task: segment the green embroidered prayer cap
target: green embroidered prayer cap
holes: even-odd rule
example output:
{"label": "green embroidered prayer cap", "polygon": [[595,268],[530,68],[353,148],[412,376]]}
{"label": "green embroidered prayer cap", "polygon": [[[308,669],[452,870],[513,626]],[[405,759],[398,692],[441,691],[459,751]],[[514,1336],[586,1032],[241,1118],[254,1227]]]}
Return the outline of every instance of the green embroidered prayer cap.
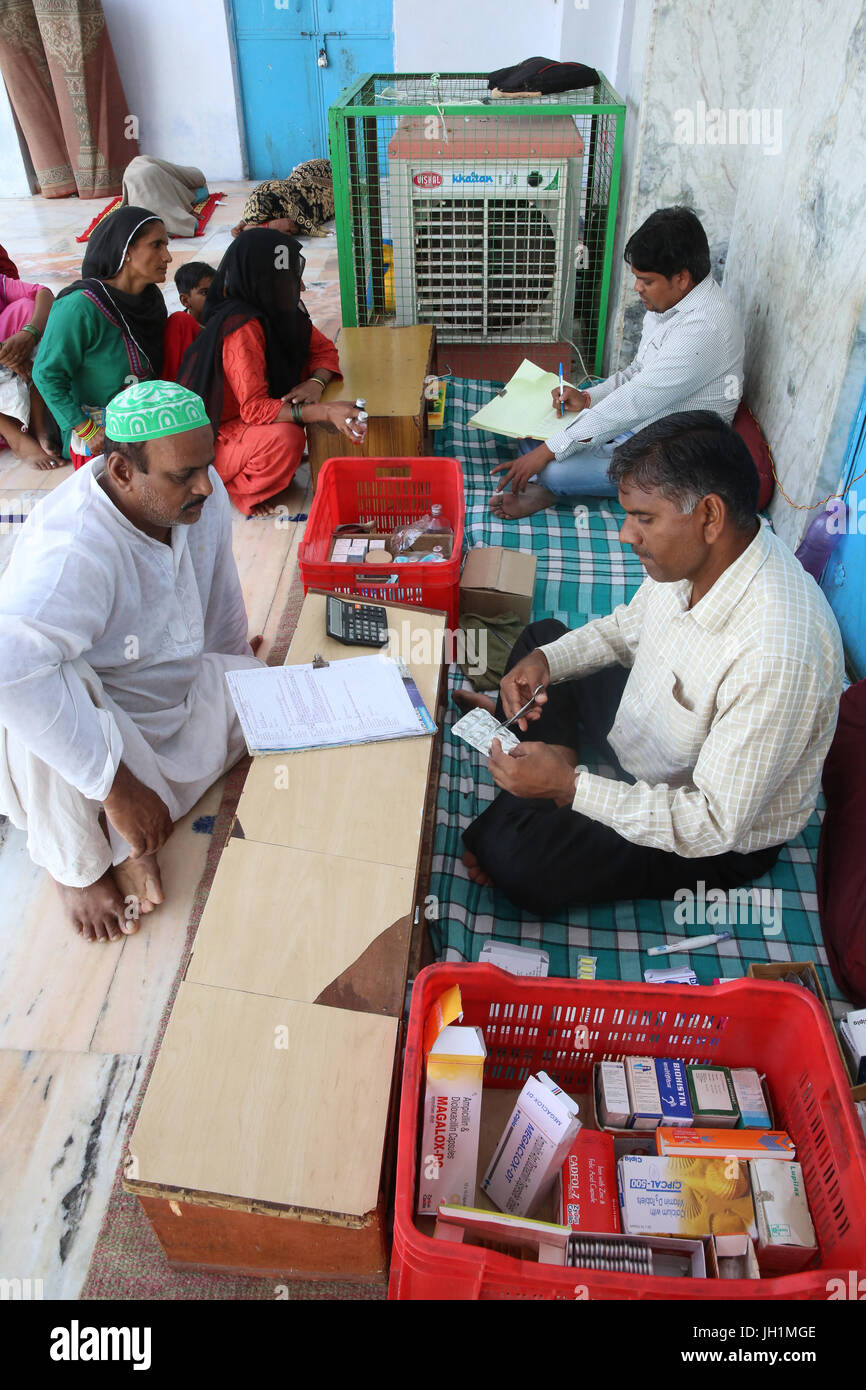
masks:
{"label": "green embroidered prayer cap", "polygon": [[112,441],[135,443],[188,431],[210,423],[202,398],[179,384],[160,380],[150,380],[127,388],[112,399],[106,408],[105,421],[105,433]]}

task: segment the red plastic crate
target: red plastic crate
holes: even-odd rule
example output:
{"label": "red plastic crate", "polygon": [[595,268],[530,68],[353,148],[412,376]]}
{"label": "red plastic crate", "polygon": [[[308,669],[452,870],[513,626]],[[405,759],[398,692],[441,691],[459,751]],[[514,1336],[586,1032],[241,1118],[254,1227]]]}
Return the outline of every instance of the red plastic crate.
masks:
{"label": "red plastic crate", "polygon": [[[459,584],[464,527],[464,501],[462,467],[457,459],[417,457],[388,459],[335,457],[327,460],[321,469],[303,540],[299,547],[299,570],[305,593],[312,587],[374,599],[380,603],[403,603],[446,611],[450,629],[457,628],[459,616]],[[388,576],[400,571],[400,583],[382,583],[382,566],[341,564],[328,561],[333,530],[340,524],[373,520],[384,533],[424,515],[436,501],[443,505],[443,513],[455,531],[451,557],[446,562],[388,566]]]}
{"label": "red plastic crate", "polygon": [[[574,1299],[584,1287],[591,1299],[826,1299],[828,1279],[866,1274],[866,1143],[850,1099],[849,1085],[825,1011],[810,993],[797,987],[742,979],[714,987],[660,986],[618,981],[522,980],[491,966],[439,964],[421,970],[413,986],[402,1082],[390,1299]],[[465,1025],[481,1026],[487,1042],[484,1086],[519,1088],[530,1074],[544,1068],[568,1092],[588,1091],[594,1061],[631,1055],[665,1056],[755,1068],[767,1074],[778,1122],[795,1140],[820,1249],[818,1267],[800,1273],[751,1281],[626,1275],[578,1268],[558,1269],[475,1247],[441,1242],[419,1231],[414,1222],[420,1106],[423,1096],[423,1025],[433,1000],[454,983],[461,987]]]}

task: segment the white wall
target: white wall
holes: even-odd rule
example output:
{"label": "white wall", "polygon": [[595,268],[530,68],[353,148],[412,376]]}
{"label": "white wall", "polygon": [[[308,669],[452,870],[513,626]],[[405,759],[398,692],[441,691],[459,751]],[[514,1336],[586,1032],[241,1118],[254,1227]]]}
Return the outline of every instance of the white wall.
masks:
{"label": "white wall", "polygon": [[[742,314],[746,334],[745,397],[767,434],[784,488],[794,502],[807,507],[836,489],[846,439],[863,379],[862,343],[858,337],[866,296],[866,241],[862,217],[866,195],[866,134],[862,123],[866,102],[866,9],[865,0],[835,0],[830,16],[810,0],[771,0],[767,43],[761,57],[753,103],[781,113],[782,145],[779,155],[766,157],[759,148],[750,147],[740,172],[737,202],[731,230],[725,288]],[[809,513],[793,510],[778,493],[771,508],[776,529],[794,546],[810,520]],[[854,390],[846,401],[841,394],[847,377]],[[852,384],[850,365],[859,364]]]}
{"label": "white wall", "polygon": [[478,0],[441,0],[429,7],[416,0],[394,0],[394,59],[396,72],[467,71],[487,72],[536,55],[558,58],[562,21],[563,0]]}
{"label": "white wall", "polygon": [[117,0],[103,0],[103,6],[129,109],[139,120],[140,152],[179,164],[200,166],[212,188],[222,179],[231,180],[245,177],[231,59],[228,19],[223,0]]}
{"label": "white wall", "polygon": [[21,148],[16,125],[4,83],[0,78],[0,196],[5,197],[27,196],[32,192],[27,163]]}
{"label": "white wall", "polygon": [[[562,14],[561,38],[558,56],[564,60],[585,63],[601,72],[615,89],[624,4],[624,0],[606,0],[602,5],[595,0],[581,0],[580,6],[572,0],[562,0],[560,7]],[[523,56],[534,56],[534,49]]]}

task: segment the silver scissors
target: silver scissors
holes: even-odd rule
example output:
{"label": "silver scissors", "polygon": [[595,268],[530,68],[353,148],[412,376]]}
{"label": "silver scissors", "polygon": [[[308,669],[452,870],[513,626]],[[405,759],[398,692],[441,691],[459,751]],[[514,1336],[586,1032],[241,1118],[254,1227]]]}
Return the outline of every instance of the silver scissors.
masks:
{"label": "silver scissors", "polygon": [[530,708],[534,703],[537,697],[545,688],[543,684],[539,684],[534,691],[531,697],[509,720],[497,725],[491,734],[491,738],[495,737],[498,733],[507,729],[522,717]]}

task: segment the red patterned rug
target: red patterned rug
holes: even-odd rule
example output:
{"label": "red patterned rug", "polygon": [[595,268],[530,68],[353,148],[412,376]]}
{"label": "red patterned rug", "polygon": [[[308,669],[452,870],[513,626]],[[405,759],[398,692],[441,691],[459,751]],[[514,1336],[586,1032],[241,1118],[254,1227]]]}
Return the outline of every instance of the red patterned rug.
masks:
{"label": "red patterned rug", "polygon": [[[121,1179],[129,1139],[191,950],[222,851],[229,837],[235,812],[250,764],[246,757],[229,773],[214,826],[205,866],[193,901],[182,958],[165,1007],[156,1038],[129,1121],[120,1164],[80,1298],[84,1300],[271,1300],[377,1300],[385,1298],[385,1289],[339,1281],[317,1282],[175,1271],[168,1264],[136,1197],[123,1191]],[[304,596],[301,580],[295,577],[267,664],[282,665],[297,623]]]}
{"label": "red patterned rug", "polygon": [[[217,192],[209,195],[207,199],[195,204],[192,210],[198,215],[198,221],[194,236],[199,237],[203,236],[204,232],[216,206],[227,195]],[[76,237],[76,242],[83,243],[87,241],[97,226],[111,213],[122,205],[122,198],[118,195],[100,211],[82,234]]]}

